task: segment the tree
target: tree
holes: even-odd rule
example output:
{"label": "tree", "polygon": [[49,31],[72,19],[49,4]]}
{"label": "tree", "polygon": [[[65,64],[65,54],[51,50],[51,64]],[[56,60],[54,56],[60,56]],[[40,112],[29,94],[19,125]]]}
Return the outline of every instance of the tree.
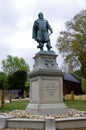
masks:
{"label": "tree", "polygon": [[4,72],[0,72],[0,108],[2,108],[4,104],[4,90],[7,89],[8,89],[9,85],[8,87],[8,82],[6,74]]}
{"label": "tree", "polygon": [[26,93],[26,97],[27,97],[31,96],[29,95],[30,91],[30,79],[29,81],[28,76],[25,83]]}
{"label": "tree", "polygon": [[8,83],[6,74],[4,72],[0,72],[0,89],[8,89],[9,86]]}
{"label": "tree", "polygon": [[70,67],[72,71],[73,71],[77,69],[81,69],[81,70],[83,77],[85,77],[86,79],[86,10],[82,10],[81,12],[74,16],[72,20],[67,22],[66,23],[66,31],[62,31],[61,30],[60,35],[57,40],[57,44],[56,45],[59,51],[59,52],[63,54],[65,63],[68,64],[70,70]]}
{"label": "tree", "polygon": [[19,90],[19,88],[22,92],[22,96],[24,92],[24,90],[26,90],[25,82],[27,81],[27,72],[25,71],[16,71],[16,72],[8,76],[8,82],[10,86],[11,89],[15,89]]}
{"label": "tree", "polygon": [[86,79],[84,78],[82,78],[82,89],[85,94],[86,94]]}
{"label": "tree", "polygon": [[17,71],[27,71],[25,72],[29,71],[29,67],[28,64],[26,64],[24,59],[23,58],[13,57],[9,55],[8,55],[6,60],[3,60],[2,63],[2,68],[5,74],[6,73],[8,75],[10,75],[16,72]]}
{"label": "tree", "polygon": [[23,92],[25,88],[25,84],[27,77],[27,73],[29,72],[29,68],[28,64],[26,64],[24,59],[23,58],[13,57],[9,55],[8,55],[6,60],[3,60],[2,63],[2,68],[5,74],[7,75],[9,87],[8,89],[10,90],[15,89],[21,89]]}

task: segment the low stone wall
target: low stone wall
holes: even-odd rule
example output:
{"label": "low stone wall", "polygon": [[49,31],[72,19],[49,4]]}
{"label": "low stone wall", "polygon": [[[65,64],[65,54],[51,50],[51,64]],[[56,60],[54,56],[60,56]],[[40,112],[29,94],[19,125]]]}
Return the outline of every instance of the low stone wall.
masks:
{"label": "low stone wall", "polygon": [[7,128],[2,130],[44,130],[42,129],[35,129],[33,128],[31,129],[27,128],[29,129],[25,129],[15,128]]}
{"label": "low stone wall", "polygon": [[75,110],[71,110],[68,114],[64,115],[63,114],[57,115],[36,115],[29,113],[28,114],[24,111],[16,111],[9,113],[2,113],[0,116],[0,130],[86,130],[86,112],[77,111]]}
{"label": "low stone wall", "polygon": [[37,119],[32,121],[33,120],[27,120],[25,121],[24,119],[24,121],[20,119],[17,120],[17,118],[15,123],[15,119],[7,119],[6,126],[8,128],[3,128],[3,130],[52,130],[50,129],[55,130],[86,130],[86,118],[81,117],[83,118],[79,118],[73,119],[74,118],[66,119],[62,119],[56,120],[53,118],[46,118],[45,120],[41,120],[37,121]]}
{"label": "low stone wall", "polygon": [[55,129],[58,130],[86,130],[86,128],[70,128],[68,129]]}
{"label": "low stone wall", "polygon": [[[38,129],[23,129],[17,128],[13,128],[9,129],[11,128],[7,128],[2,130],[40,130]],[[72,128],[74,129],[68,128],[70,129],[55,129],[58,130],[86,130],[86,128]],[[41,130],[42,130],[42,129],[41,128]]]}

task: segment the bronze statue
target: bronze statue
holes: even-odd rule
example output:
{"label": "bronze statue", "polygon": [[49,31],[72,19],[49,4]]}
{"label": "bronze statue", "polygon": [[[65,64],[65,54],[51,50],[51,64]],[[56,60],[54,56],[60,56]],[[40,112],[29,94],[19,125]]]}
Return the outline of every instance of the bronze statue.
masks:
{"label": "bronze statue", "polygon": [[[49,38],[51,34],[52,32],[53,34],[53,31],[47,20],[44,19],[43,14],[41,11],[38,15],[38,19],[34,22],[33,29],[33,31],[32,38],[36,40],[39,44],[37,47],[38,49],[39,47],[41,51],[42,49],[43,51],[44,43],[47,43],[46,46],[49,52],[52,47],[50,42],[50,38]],[[50,35],[49,33],[50,30]]]}

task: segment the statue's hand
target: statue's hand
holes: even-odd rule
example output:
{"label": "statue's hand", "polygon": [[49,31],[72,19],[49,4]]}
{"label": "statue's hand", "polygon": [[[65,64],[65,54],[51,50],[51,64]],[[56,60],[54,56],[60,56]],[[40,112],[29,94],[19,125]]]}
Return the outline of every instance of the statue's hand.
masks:
{"label": "statue's hand", "polygon": [[50,35],[54,32],[50,32],[49,35]]}

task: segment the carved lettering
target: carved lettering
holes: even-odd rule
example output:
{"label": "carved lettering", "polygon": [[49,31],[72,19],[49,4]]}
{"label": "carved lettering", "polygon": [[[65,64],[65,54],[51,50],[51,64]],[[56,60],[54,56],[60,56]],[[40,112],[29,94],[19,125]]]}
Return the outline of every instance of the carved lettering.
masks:
{"label": "carved lettering", "polygon": [[52,81],[48,80],[44,80],[47,82],[44,83],[43,92],[43,99],[45,100],[52,101],[50,102],[55,101],[59,99],[59,80],[54,80],[56,81],[50,80]]}

